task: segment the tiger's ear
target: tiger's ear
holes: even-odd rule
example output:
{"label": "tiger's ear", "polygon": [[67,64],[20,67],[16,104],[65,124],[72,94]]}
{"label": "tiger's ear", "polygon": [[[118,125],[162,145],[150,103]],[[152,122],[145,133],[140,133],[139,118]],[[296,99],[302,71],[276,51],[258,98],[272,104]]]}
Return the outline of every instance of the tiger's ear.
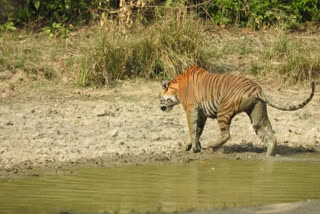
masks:
{"label": "tiger's ear", "polygon": [[162,86],[165,91],[169,86],[169,84],[170,82],[166,80],[162,80],[161,83]]}

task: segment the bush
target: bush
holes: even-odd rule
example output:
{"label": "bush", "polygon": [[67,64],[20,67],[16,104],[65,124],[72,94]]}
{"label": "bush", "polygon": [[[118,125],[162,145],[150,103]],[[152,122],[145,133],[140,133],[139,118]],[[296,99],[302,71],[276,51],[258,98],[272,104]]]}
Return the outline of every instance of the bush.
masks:
{"label": "bush", "polygon": [[94,5],[91,3],[97,1],[81,0],[77,1],[73,0],[48,0],[44,1],[36,0],[26,0],[25,4],[21,8],[17,13],[17,18],[19,22],[26,22],[35,21],[47,23],[55,23],[53,22],[59,23],[82,22],[87,22],[91,18],[90,15],[89,8]]}
{"label": "bush", "polygon": [[208,13],[215,24],[224,25],[230,25],[237,24],[243,27],[249,27],[256,29],[266,26],[272,26],[277,25],[286,28],[295,28],[300,23],[308,21],[320,21],[320,2],[316,0],[295,0],[291,1],[283,0],[272,0],[268,1],[252,0],[246,0],[242,1],[236,0],[217,0],[215,1],[211,1],[208,8]]}
{"label": "bush", "polygon": [[[181,1],[163,0],[157,1],[153,0],[129,1],[124,1],[126,5],[122,7],[126,10],[120,10],[120,0],[77,0],[25,0],[18,11],[14,13],[12,17],[16,20],[16,23],[35,22],[39,25],[56,23],[67,24],[83,24],[103,18],[115,17],[120,20],[125,13],[130,19],[150,20],[154,18],[159,11],[177,7],[187,7],[202,17],[211,19],[215,24],[222,25],[232,25],[236,24],[245,27],[249,27],[256,29],[267,26],[279,25],[286,28],[295,28],[301,23],[309,21],[320,21],[320,1],[316,0],[270,0],[266,1],[254,0],[219,0],[211,1],[198,7],[188,7],[189,6],[206,2],[205,0],[187,0]],[[8,1],[0,0],[5,3],[4,8],[10,8]]]}
{"label": "bush", "polygon": [[205,45],[206,41],[203,31],[204,27],[200,21],[191,15],[187,15],[185,11],[178,10],[171,13],[163,17],[158,17],[158,21],[150,26],[146,27],[139,25],[133,26],[133,29],[128,33],[117,30],[115,26],[108,26],[108,29],[102,30],[97,44],[87,56],[83,60],[79,77],[79,81],[81,85],[91,85],[112,84],[115,79],[120,79],[128,77],[151,77],[172,78],[194,63],[204,63],[208,55],[201,50],[201,47]]}

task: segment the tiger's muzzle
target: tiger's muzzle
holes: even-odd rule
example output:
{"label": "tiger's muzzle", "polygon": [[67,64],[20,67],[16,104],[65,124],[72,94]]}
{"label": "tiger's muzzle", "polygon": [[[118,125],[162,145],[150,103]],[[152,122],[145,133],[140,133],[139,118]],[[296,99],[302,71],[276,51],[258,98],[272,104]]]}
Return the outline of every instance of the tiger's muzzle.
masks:
{"label": "tiger's muzzle", "polygon": [[170,112],[173,108],[174,105],[160,105],[160,107],[161,111],[166,112]]}
{"label": "tiger's muzzle", "polygon": [[160,106],[160,108],[162,111],[166,111],[166,109],[167,107],[163,105],[164,106]]}
{"label": "tiger's muzzle", "polygon": [[179,104],[179,99],[175,96],[160,96],[160,109],[165,112],[168,112],[172,110],[175,105]]}

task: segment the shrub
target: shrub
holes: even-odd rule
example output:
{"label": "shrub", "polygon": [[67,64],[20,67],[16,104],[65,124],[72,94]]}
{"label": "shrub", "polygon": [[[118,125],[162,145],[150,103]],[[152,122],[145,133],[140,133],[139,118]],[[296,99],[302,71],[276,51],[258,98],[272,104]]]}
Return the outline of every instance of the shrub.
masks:
{"label": "shrub", "polygon": [[83,61],[79,77],[79,81],[81,85],[112,84],[115,79],[121,79],[127,77],[151,77],[172,78],[194,63],[204,63],[208,53],[201,52],[201,47],[205,45],[206,41],[203,31],[204,27],[202,23],[192,15],[187,15],[187,12],[179,10],[158,18],[157,22],[147,27],[139,25],[134,26],[130,33],[124,32],[117,30],[115,26],[108,26],[108,29],[102,30],[100,35],[97,40],[97,44]]}
{"label": "shrub", "polygon": [[[206,2],[205,0],[185,0],[181,1],[163,0],[158,1],[152,0],[131,1],[109,0],[50,0],[26,0],[24,1],[19,1],[21,5],[20,9],[14,12],[12,16],[18,23],[35,22],[41,25],[44,24],[60,23],[65,24],[83,24],[103,18],[115,17],[121,20],[120,16],[127,15],[131,18],[142,20],[151,20],[155,18],[154,14],[158,13],[165,10],[179,6],[185,7]],[[271,0],[267,1],[253,0],[215,0],[202,5],[198,7],[189,7],[188,10],[195,11],[198,15],[211,19],[215,24],[222,25],[232,25],[236,24],[245,27],[250,27],[257,29],[266,26],[279,26],[287,28],[296,28],[299,23],[310,21],[320,21],[320,1],[316,0]],[[4,4],[4,8],[11,8],[12,3],[0,0],[0,3]],[[120,2],[126,4],[124,7],[127,13],[121,13]]]}
{"label": "shrub", "polygon": [[280,26],[286,28],[296,28],[299,23],[310,21],[318,21],[320,18],[320,2],[316,0],[295,0],[291,1],[281,0],[264,1],[254,0],[246,0],[242,1],[236,0],[217,0],[215,1],[211,1],[208,8],[208,14],[210,15],[213,22],[220,25],[230,25],[237,24],[244,27],[250,27],[254,29],[257,29],[264,26]]}

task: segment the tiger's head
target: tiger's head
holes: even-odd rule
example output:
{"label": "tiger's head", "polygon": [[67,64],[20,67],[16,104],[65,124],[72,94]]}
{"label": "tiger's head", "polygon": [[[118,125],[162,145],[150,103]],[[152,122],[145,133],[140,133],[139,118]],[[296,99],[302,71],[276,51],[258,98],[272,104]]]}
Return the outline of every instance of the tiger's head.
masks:
{"label": "tiger's head", "polygon": [[176,81],[172,81],[170,82],[166,80],[163,80],[161,83],[164,90],[165,91],[159,94],[160,100],[160,108],[161,110],[166,112],[170,112],[174,106],[180,103],[178,96],[178,84]]}

